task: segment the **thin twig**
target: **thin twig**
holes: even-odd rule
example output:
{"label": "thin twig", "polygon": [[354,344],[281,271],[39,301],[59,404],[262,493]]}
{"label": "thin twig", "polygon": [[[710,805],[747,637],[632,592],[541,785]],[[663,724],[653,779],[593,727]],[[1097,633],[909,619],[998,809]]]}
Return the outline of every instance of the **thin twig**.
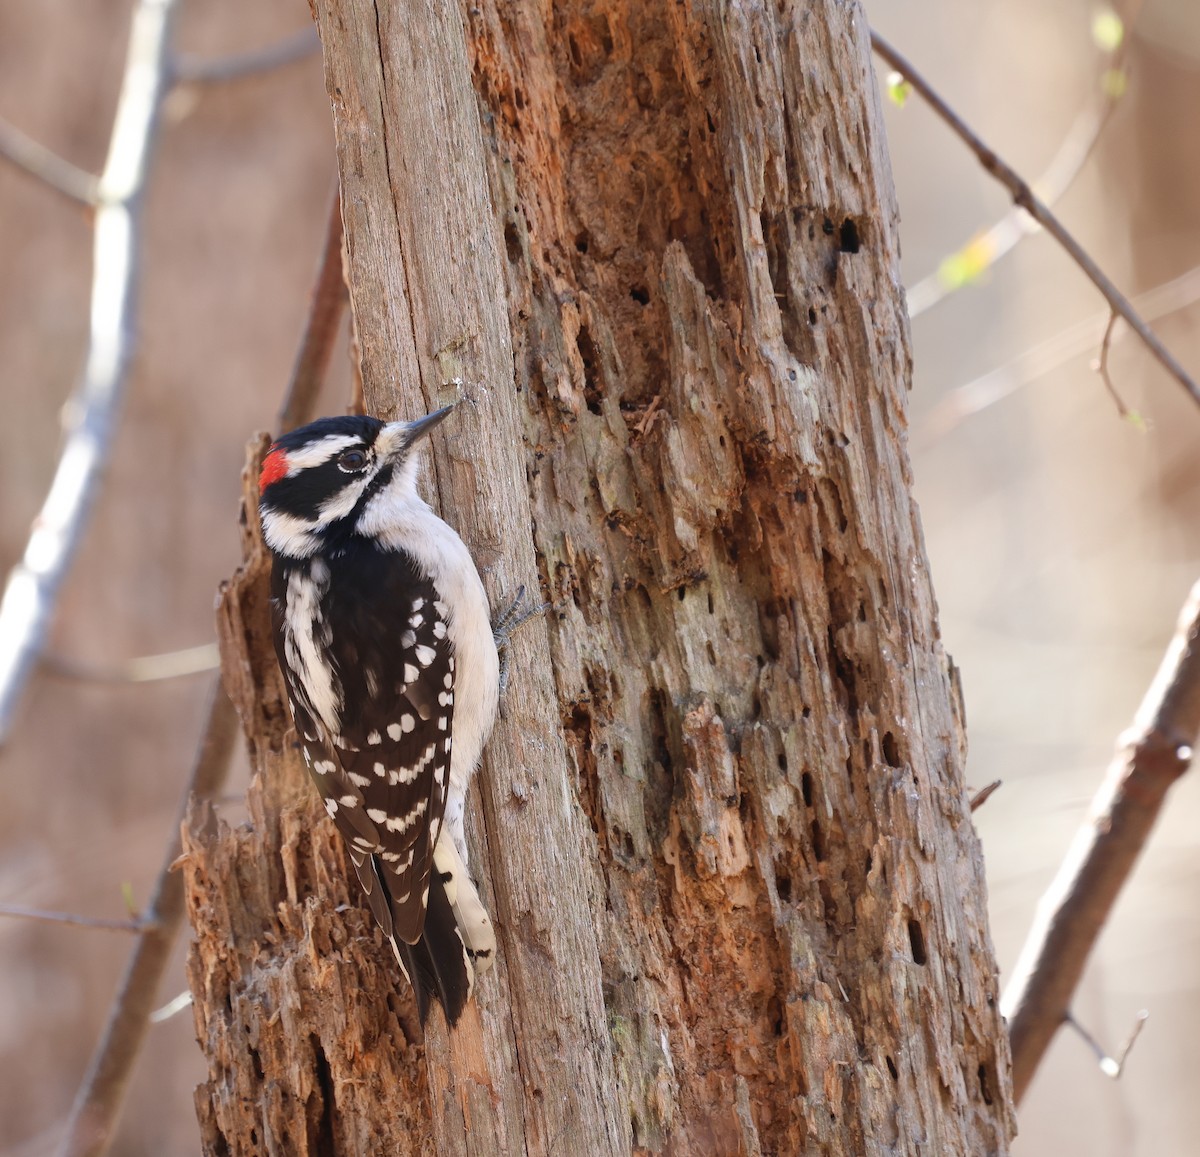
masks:
{"label": "thin twig", "polygon": [[997,779],[987,784],[972,796],[969,802],[969,809],[972,813],[982,806],[1002,784],[1002,781]]}
{"label": "thin twig", "polygon": [[1008,1021],[1013,1061],[1014,1098],[1019,1104],[1053,1036],[1063,1022],[1089,954],[1162,809],[1169,788],[1189,767],[1200,726],[1200,581],[1192,589],[1167,652],[1130,729],[1119,738],[1117,753],[1093,802],[1089,820],[1080,828],[1053,882],[1040,901],[1035,919],[1002,999],[1001,1010]]}
{"label": "thin twig", "polygon": [[[980,413],[1015,393],[1020,389],[1094,347],[1101,341],[1106,322],[1112,315],[1111,310],[1077,323],[1026,351],[1004,364],[946,393],[924,420],[918,436],[924,444],[943,436],[967,418]],[[1156,321],[1200,301],[1200,266],[1134,297],[1134,304],[1147,321]],[[1114,331],[1113,338],[1117,341],[1121,336]]]}
{"label": "thin twig", "polygon": [[112,1006],[105,1031],[74,1104],[58,1157],[101,1157],[112,1142],[130,1076],[146,1032],[160,982],[182,920],[184,905],[183,878],[170,868],[181,853],[180,825],[191,797],[210,798],[220,790],[230,764],[238,728],[237,715],[217,679],[213,686],[203,737],[172,828],[172,833],[145,916],[145,923]]}
{"label": "thin twig", "polygon": [[307,58],[319,50],[320,43],[315,27],[310,25],[263,48],[212,59],[181,54],[174,62],[171,79],[177,84],[214,84],[230,82],[285,66]]}
{"label": "thin twig", "polygon": [[10,731],[18,702],[43,646],[58,592],[81,537],[102,468],[108,456],[115,422],[132,355],[141,199],[163,96],[167,89],[166,67],[172,20],[178,0],[140,0],[134,13],[125,70],[108,155],[97,191],[89,347],[83,378],[68,408],[67,435],[52,486],[34,525],[23,559],[11,572],[0,607],[0,744]]}
{"label": "thin twig", "polygon": [[902,74],[933,110],[972,151],[986,170],[1008,189],[1015,203],[1029,213],[1059,244],[1105,297],[1113,311],[1121,316],[1159,362],[1196,402],[1200,404],[1200,388],[1178,361],[1152,332],[1127,299],[1101,270],[1096,263],[1020,176],[979,138],[974,132],[893,47],[873,30],[871,34],[873,48],[888,64]]}
{"label": "thin twig", "polygon": [[188,988],[184,991],[162,1006],[151,1013],[149,1019],[151,1024],[158,1024],[170,1019],[192,1005],[192,993]]}
{"label": "thin twig", "polygon": [[112,666],[86,663],[49,652],[43,657],[43,668],[47,673],[60,678],[88,682],[115,684],[132,684],[167,680],[218,669],[220,664],[219,650],[215,642],[164,653],[136,657]]}
{"label": "thin twig", "polygon": [[1111,378],[1109,370],[1109,355],[1114,331],[1119,319],[1115,311],[1110,313],[1101,342],[1098,356],[1091,366],[1101,377],[1118,410],[1119,415],[1124,419],[1132,419],[1134,415],[1125,404]]}
{"label": "thin twig", "polygon": [[0,119],[0,155],[28,173],[56,192],[78,204],[90,208],[97,203],[99,181],[95,176],[60,157],[52,151],[26,135],[7,121]]}
{"label": "thin twig", "polygon": [[144,932],[148,926],[146,920],[121,920],[86,916],[69,913],[48,911],[9,904],[0,904],[0,916],[25,919],[37,922],[55,923],[94,929],[134,932]]}
{"label": "thin twig", "polygon": [[343,270],[342,253],[343,227],[339,192],[335,184],[327,219],[325,237],[311,296],[308,316],[293,371],[278,418],[278,430],[284,434],[306,421],[313,412],[335,345],[348,296]]}
{"label": "thin twig", "polygon": [[[935,272],[921,279],[906,291],[909,316],[914,318],[974,281],[1015,248],[1020,241],[1041,231],[1039,225],[1020,209],[1014,207],[985,231],[976,235],[968,244],[941,262]],[[1101,83],[1077,116],[1050,163],[1032,186],[1047,205],[1053,206],[1070,188],[1091,155],[1120,98],[1120,94]],[[1101,78],[1122,69],[1129,42],[1129,33],[1144,6],[1144,0],[1135,0],[1121,18],[1124,33],[1117,48],[1107,56]],[[970,276],[948,279],[945,271],[960,261],[970,267]]]}
{"label": "thin twig", "polygon": [[1075,1031],[1088,1046],[1096,1058],[1101,1072],[1114,1080],[1120,1077],[1130,1053],[1149,1017],[1148,1011],[1142,1009],[1135,1019],[1134,1025],[1118,1057],[1111,1057],[1099,1043],[1069,1011],[1065,1016],[1064,1023]]}

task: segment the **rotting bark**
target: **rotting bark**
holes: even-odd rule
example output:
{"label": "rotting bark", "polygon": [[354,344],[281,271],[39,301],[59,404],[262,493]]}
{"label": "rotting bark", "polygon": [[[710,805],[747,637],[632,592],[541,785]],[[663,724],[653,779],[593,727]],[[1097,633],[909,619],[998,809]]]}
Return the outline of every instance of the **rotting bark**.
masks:
{"label": "rotting bark", "polygon": [[211,1080],[197,1092],[207,1153],[1004,1153],[1013,1128],[1008,1054],[986,921],[982,863],[962,783],[963,731],[953,670],[941,648],[904,445],[910,353],[898,271],[894,208],[861,9],[845,4],[594,3],[379,6],[360,0],[314,0],[337,133],[350,283],[370,412],[414,414],[460,395],[468,400],[434,450],[436,494],[476,554],[495,602],[538,580],[553,611],[518,637],[506,710],[485,759],[470,836],[502,947],[467,1026],[450,1040],[435,1017],[420,1056],[404,986],[345,878],[341,852],[290,752],[254,561],[223,602],[225,660],[257,769],[250,830],[232,833],[197,813],[189,829],[189,888],[198,936],[191,972]]}

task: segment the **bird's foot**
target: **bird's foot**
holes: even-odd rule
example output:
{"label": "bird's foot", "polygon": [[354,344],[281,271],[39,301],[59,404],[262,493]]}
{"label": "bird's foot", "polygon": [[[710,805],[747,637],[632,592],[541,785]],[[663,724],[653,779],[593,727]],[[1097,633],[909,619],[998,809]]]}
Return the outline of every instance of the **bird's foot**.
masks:
{"label": "bird's foot", "polygon": [[499,685],[501,696],[505,692],[509,675],[508,648],[510,640],[519,628],[531,619],[544,613],[550,604],[525,604],[526,587],[522,584],[512,604],[499,614],[492,624],[493,634],[499,657],[500,665]]}

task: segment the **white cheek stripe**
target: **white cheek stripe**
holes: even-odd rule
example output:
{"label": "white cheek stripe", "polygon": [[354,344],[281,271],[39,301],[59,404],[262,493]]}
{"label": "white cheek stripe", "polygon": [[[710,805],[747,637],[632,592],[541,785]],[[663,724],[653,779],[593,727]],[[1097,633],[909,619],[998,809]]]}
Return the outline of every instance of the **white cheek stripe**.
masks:
{"label": "white cheek stripe", "polygon": [[371,476],[363,476],[353,481],[348,481],[343,489],[319,506],[319,522],[323,525],[328,525],[348,516],[354,509],[373,477],[373,473]]}
{"label": "white cheek stripe", "polygon": [[309,556],[317,549],[318,541],[314,533],[318,523],[267,508],[262,511],[263,534],[268,546],[276,553],[286,557],[301,558]]}

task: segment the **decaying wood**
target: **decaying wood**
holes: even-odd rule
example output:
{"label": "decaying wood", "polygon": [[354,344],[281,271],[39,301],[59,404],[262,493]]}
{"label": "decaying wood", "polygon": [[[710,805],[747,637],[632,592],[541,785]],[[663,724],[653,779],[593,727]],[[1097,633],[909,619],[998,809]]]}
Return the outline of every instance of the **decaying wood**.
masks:
{"label": "decaying wood", "polygon": [[506,707],[480,776],[471,842],[500,938],[499,966],[481,982],[477,1012],[451,1040],[435,1015],[420,1055],[405,987],[347,882],[336,837],[303,784],[286,732],[255,560],[226,593],[221,620],[228,674],[253,747],[252,825],[237,833],[194,815],[187,872],[198,939],[191,970],[211,1078],[197,1093],[207,1153],[1004,1153],[1013,1128],[1008,1055],[986,922],[982,865],[962,777],[964,738],[953,670],[942,650],[904,446],[910,357],[895,238],[896,217],[860,8],[840,3],[761,5],[648,2],[375,6],[363,0],[314,0],[337,136],[349,273],[368,409],[387,417],[466,399],[435,444],[433,473],[443,510],[474,549],[495,602],[538,585],[554,609],[518,637]]}

